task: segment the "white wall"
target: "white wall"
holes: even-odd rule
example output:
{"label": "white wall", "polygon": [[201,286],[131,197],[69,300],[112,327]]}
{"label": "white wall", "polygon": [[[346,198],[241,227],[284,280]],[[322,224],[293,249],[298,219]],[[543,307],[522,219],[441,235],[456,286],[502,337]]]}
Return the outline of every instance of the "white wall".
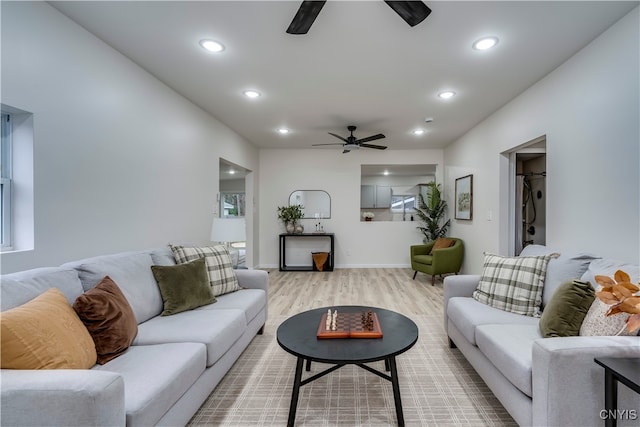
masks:
{"label": "white wall", "polygon": [[[364,149],[346,154],[338,149],[305,149],[293,150],[265,149],[260,151],[260,180],[263,184],[260,190],[259,203],[261,210],[259,225],[261,232],[259,250],[261,267],[278,267],[278,236],[285,229],[277,217],[277,207],[287,205],[289,196],[294,190],[325,190],[331,195],[331,218],[323,221],[325,231],[335,233],[335,267],[409,267],[409,245],[422,242],[422,235],[416,228],[417,222],[402,222],[382,221],[360,222],[360,198],[361,164],[437,164],[436,179],[442,181],[442,150],[385,150],[384,152]],[[292,264],[297,261],[310,263],[310,249],[299,253],[289,252],[286,260]],[[303,219],[302,223],[308,233],[315,230],[313,219]]]}
{"label": "white wall", "polygon": [[[219,157],[257,172],[258,150],[228,128],[58,12],[44,2],[2,2],[2,103],[34,113],[35,250],[2,254],[2,273],[42,266],[55,265],[82,257],[161,246],[171,242],[208,242],[219,182]],[[258,184],[252,181],[246,186],[251,201]],[[252,221],[255,207],[251,206],[248,221]],[[249,233],[254,230],[253,224],[248,223]]]}
{"label": "white wall", "polygon": [[[507,160],[501,153],[546,134],[547,160],[547,245],[561,250],[576,251],[581,250],[636,263],[640,262],[639,187],[640,133],[639,44],[640,36],[638,7],[561,66],[444,150],[446,192],[447,200],[452,200],[454,179],[469,174],[473,174],[473,221],[452,221],[451,235],[464,239],[466,252],[463,272],[479,273],[482,267],[483,251],[506,254],[508,241],[508,195]],[[492,221],[486,220],[490,211],[493,217]]]}

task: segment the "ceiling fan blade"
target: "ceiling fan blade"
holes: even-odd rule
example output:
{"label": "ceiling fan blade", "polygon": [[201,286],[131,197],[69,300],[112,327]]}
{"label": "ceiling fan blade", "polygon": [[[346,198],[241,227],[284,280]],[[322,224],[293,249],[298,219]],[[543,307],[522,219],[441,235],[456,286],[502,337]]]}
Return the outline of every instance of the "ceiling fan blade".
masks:
{"label": "ceiling fan blade", "polygon": [[337,145],[341,145],[341,146],[345,144],[341,143],[322,143],[320,144],[312,144],[312,146],[322,146]]}
{"label": "ceiling fan blade", "polygon": [[421,1],[384,1],[404,20],[412,27],[420,23],[431,13],[431,9]]}
{"label": "ceiling fan blade", "polygon": [[303,1],[286,32],[290,34],[305,34],[307,33],[326,2],[327,1],[310,1],[307,0]]}
{"label": "ceiling fan blade", "polygon": [[372,136],[360,139],[355,141],[355,143],[360,143],[372,141],[380,139],[385,138],[385,135],[381,134],[377,134]]}
{"label": "ceiling fan blade", "polygon": [[349,143],[349,140],[338,135],[333,133],[329,132],[329,134],[345,142],[345,143]]}
{"label": "ceiling fan blade", "polygon": [[383,150],[387,149],[387,146],[376,145],[372,144],[360,144],[361,147],[370,148],[381,150]]}

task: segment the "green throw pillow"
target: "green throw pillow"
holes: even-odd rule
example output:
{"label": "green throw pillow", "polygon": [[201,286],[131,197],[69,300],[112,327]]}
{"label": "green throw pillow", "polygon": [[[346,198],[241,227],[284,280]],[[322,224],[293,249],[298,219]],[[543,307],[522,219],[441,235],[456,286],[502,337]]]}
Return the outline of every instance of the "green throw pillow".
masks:
{"label": "green throw pillow", "polygon": [[557,288],[542,314],[539,324],[540,331],[545,338],[553,337],[578,336],[583,321],[595,298],[595,291],[589,282],[584,282],[577,280],[570,280],[563,283]]}
{"label": "green throw pillow", "polygon": [[170,266],[163,266],[155,265],[151,267],[154,276],[158,284],[164,305],[164,309],[161,315],[166,316],[175,314],[209,304],[217,302],[210,286],[204,257],[182,264]]}

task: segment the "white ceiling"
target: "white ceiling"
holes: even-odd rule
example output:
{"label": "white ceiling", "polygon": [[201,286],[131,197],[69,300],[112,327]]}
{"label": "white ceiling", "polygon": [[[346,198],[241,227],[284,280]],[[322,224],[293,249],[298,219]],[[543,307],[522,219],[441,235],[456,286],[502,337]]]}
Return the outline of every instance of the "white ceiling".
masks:
{"label": "white ceiling", "polygon": [[[355,135],[360,138],[383,132],[388,138],[376,141],[393,149],[439,148],[453,141],[569,58],[637,5],[638,1],[500,2],[425,1],[433,11],[427,19],[412,29],[382,1],[328,1],[307,35],[288,35],[285,31],[300,5],[300,1],[160,1],[89,1],[54,2],[49,3],[260,148],[309,148],[311,144],[340,142],[326,132],[348,136],[347,125],[358,125]],[[491,51],[476,51],[470,46],[476,39],[490,35],[499,37],[500,43]],[[197,42],[208,37],[224,43],[226,50],[218,55],[204,51]],[[241,94],[245,89],[256,89],[264,95],[251,101]],[[457,96],[443,102],[436,94],[445,89],[455,90]],[[292,129],[285,137],[275,131],[281,125]],[[420,138],[410,134],[415,127],[427,130]],[[340,146],[316,148],[341,150]],[[424,121],[428,116],[435,120],[428,124]]]}

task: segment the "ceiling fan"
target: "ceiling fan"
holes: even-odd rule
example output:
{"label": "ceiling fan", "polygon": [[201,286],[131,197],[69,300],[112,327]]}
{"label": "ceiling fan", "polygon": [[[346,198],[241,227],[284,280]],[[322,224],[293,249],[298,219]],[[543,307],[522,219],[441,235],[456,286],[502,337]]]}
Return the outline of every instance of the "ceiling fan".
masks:
{"label": "ceiling fan", "polygon": [[[321,1],[312,1],[306,0],[303,1],[286,32],[290,34],[306,34],[320,12],[327,0]],[[420,23],[431,13],[431,9],[421,1],[389,1],[385,0],[385,3],[391,7],[403,20],[412,27]]]}
{"label": "ceiling fan", "polygon": [[353,150],[358,149],[362,147],[383,150],[387,148],[387,146],[378,145],[374,144],[369,144],[365,143],[368,142],[384,138],[386,136],[382,134],[378,134],[364,138],[358,139],[354,136],[353,137],[353,133],[357,127],[352,125],[347,128],[351,134],[349,137],[345,138],[333,133],[329,132],[329,134],[345,142],[343,143],[334,143],[312,144],[312,146],[341,145],[344,147],[343,153],[347,153]]}

